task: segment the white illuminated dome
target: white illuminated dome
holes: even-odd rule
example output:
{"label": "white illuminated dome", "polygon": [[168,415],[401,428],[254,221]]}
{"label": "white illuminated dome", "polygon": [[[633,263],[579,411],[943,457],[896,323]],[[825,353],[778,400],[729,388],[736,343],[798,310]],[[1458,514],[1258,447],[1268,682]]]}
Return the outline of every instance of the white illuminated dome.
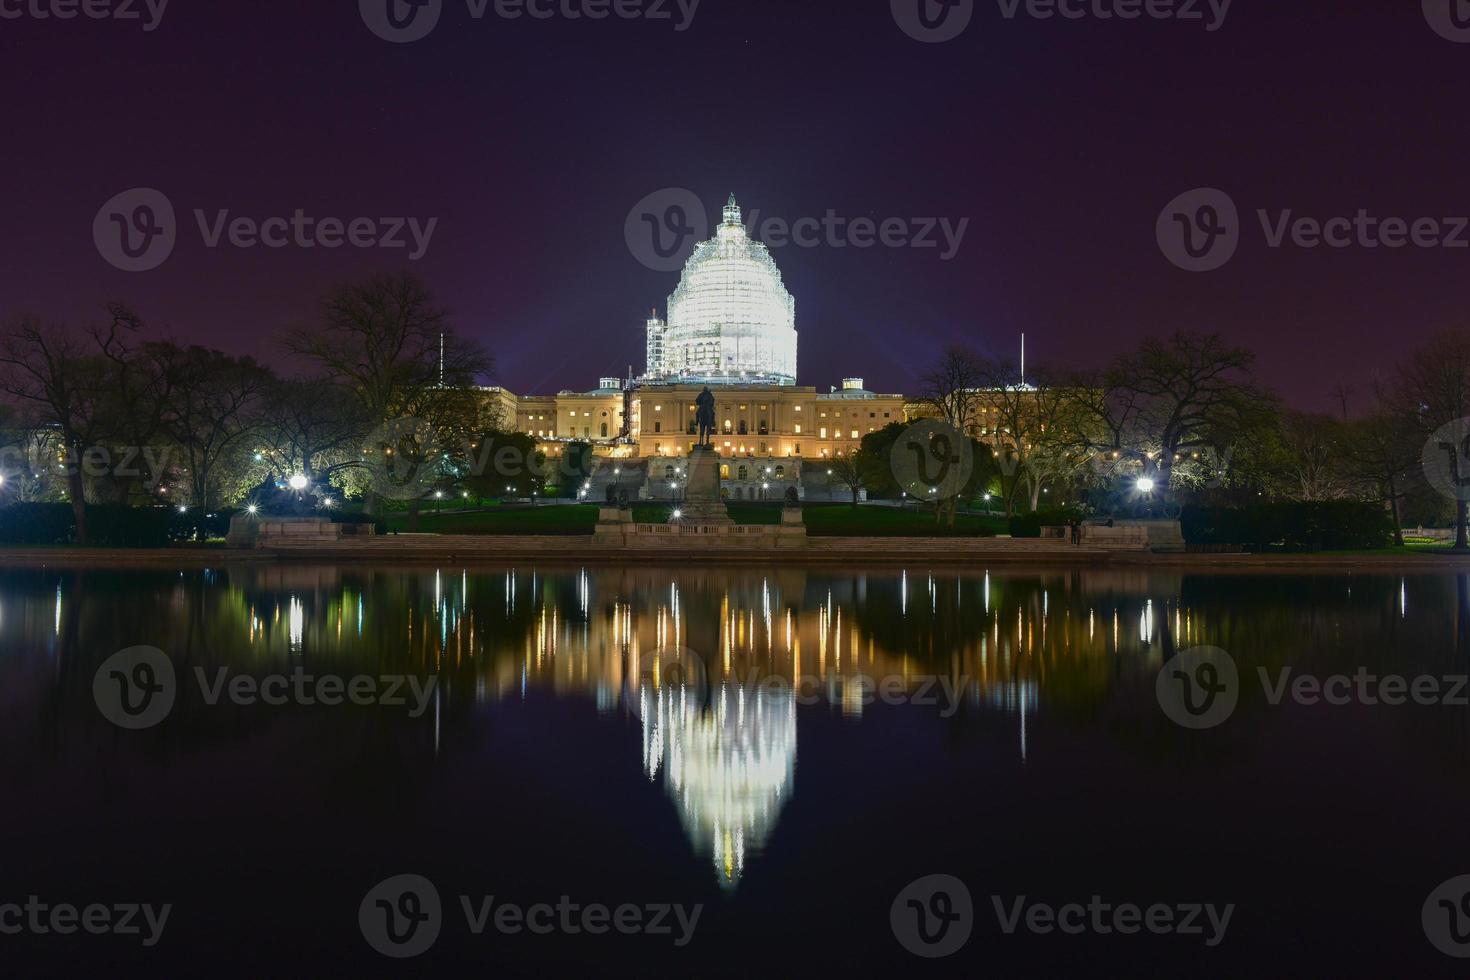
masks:
{"label": "white illuminated dome", "polygon": [[750,239],[743,224],[741,210],[732,194],[715,237],[696,246],[682,273],[680,284],[668,299],[667,326],[650,322],[650,331],[663,328],[657,356],[651,339],[649,373],[673,379],[720,383],[759,382],[794,384],[796,379],[797,336],[793,298],[785,287],[781,274],[764,244]]}

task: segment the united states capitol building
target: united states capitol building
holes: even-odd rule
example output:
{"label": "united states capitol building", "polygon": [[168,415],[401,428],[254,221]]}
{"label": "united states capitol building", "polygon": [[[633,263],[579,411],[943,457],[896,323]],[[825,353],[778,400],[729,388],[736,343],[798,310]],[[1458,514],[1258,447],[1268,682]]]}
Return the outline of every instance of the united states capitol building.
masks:
{"label": "united states capitol building", "polygon": [[643,498],[675,498],[683,468],[679,461],[696,445],[695,397],[706,384],[715,393],[722,482],[733,499],[778,499],[792,486],[805,499],[840,495],[822,462],[857,451],[864,435],[906,418],[905,397],[866,390],[862,378],[848,377],[825,390],[798,385],[796,304],[766,246],[749,237],[733,194],[713,238],[696,245],[666,306],[666,319],[653,314],[646,323],[646,357],[644,373],[632,378],[602,377],[595,390],[522,397],[501,389],[491,389],[504,419],[535,439],[548,456],[558,456],[570,441],[590,442],[598,455],[628,462],[616,467]]}

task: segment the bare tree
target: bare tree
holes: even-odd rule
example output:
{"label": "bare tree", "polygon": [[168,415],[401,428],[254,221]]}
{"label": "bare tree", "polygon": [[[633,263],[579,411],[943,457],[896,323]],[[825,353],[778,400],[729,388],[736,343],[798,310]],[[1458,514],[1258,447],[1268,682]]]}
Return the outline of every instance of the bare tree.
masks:
{"label": "bare tree", "polygon": [[[21,317],[0,334],[0,390],[22,403],[35,407],[38,422],[57,428],[79,544],[87,542],[86,497],[82,460],[87,447],[98,445],[112,420],[107,416],[114,402],[109,385],[112,377],[105,359],[95,354],[83,338],[63,325],[45,323],[32,316]],[[138,319],[125,307],[114,303],[106,308],[111,321],[103,336],[134,326]]]}
{"label": "bare tree", "polygon": [[[399,430],[390,440],[366,448],[373,453],[393,453],[396,465],[413,480],[427,484],[426,474],[453,466],[452,454],[469,450],[474,433],[479,430],[483,400],[473,388],[478,376],[490,370],[491,359],[481,346],[454,334],[447,311],[438,305],[424,284],[411,274],[382,275],[334,289],[327,299],[319,326],[293,331],[287,339],[288,349],[315,362],[328,379],[351,391],[374,427],[410,417],[420,424]],[[419,498],[410,499],[410,522],[416,522]],[[418,432],[433,434],[426,441],[411,437]]]}
{"label": "bare tree", "polygon": [[1178,333],[1166,340],[1148,339],[1135,351],[1121,356],[1108,371],[1076,389],[1087,422],[1080,435],[1087,447],[1121,461],[1133,461],[1160,492],[1168,493],[1179,465],[1193,468],[1197,456],[1223,456],[1229,446],[1258,443],[1275,418],[1277,398],[1254,383],[1251,371],[1255,355],[1246,349],[1228,346],[1218,334]]}
{"label": "bare tree", "polygon": [[[1416,423],[1422,440],[1443,425],[1470,415],[1470,331],[1458,329],[1442,332],[1411,354],[1399,371],[1393,395],[1399,412]],[[1470,542],[1467,538],[1467,501],[1456,500],[1456,550],[1470,550]]]}
{"label": "bare tree", "polygon": [[263,410],[265,418],[261,439],[261,454],[273,469],[278,473],[299,472],[312,481],[329,478],[339,470],[360,465],[365,447],[363,443],[373,425],[361,403],[347,388],[322,379],[294,380],[276,380],[267,393]]}
{"label": "bare tree", "polygon": [[861,470],[861,449],[847,455],[840,455],[827,461],[832,482],[846,489],[851,494],[851,503],[854,508],[858,507],[860,494],[865,487]]}
{"label": "bare tree", "polygon": [[1345,425],[1324,414],[1287,411],[1280,417],[1280,439],[1284,450],[1282,462],[1294,497],[1306,501],[1339,500],[1351,495],[1351,482],[1345,466]]}
{"label": "bare tree", "polygon": [[[919,400],[941,419],[960,433],[968,435],[972,431],[977,411],[983,400],[982,388],[988,375],[986,361],[970,350],[952,345],[945,350],[938,363],[921,377],[922,391]],[[937,518],[953,526],[957,512],[958,497],[938,503]]]}
{"label": "bare tree", "polygon": [[1369,416],[1345,424],[1343,436],[1343,463],[1346,473],[1361,484],[1367,494],[1383,502],[1388,508],[1393,524],[1396,545],[1403,545],[1402,521],[1400,505],[1413,486],[1421,465],[1420,454],[1421,439],[1415,420],[1394,409],[1380,397],[1379,405]]}
{"label": "bare tree", "polygon": [[241,455],[247,439],[262,427],[262,402],[272,380],[271,372],[248,357],[236,358],[215,350],[194,346],[176,352],[177,376],[164,425],[186,460],[191,501],[206,508],[220,503],[222,466]]}

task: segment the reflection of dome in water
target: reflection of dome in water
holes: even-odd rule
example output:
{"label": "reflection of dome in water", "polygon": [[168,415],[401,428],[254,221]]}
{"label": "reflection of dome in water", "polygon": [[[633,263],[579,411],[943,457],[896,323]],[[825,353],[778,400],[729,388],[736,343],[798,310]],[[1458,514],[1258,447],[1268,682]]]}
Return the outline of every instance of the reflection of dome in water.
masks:
{"label": "reflection of dome in water", "polygon": [[743,873],[747,848],[760,848],[771,832],[792,784],[796,751],[795,695],[788,689],[777,691],[760,688],[750,693],[738,685],[723,685],[715,690],[708,708],[690,696],[690,689],[644,689],[644,768],[651,780],[663,764],[667,787],[676,802],[685,829],[698,851],[711,856],[723,886],[734,887]]}

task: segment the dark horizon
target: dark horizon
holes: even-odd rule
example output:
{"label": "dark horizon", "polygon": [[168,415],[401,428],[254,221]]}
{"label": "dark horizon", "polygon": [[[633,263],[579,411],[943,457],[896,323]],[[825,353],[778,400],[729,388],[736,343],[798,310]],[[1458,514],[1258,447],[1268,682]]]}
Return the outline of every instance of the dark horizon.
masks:
{"label": "dark horizon", "polygon": [[[928,45],[904,35],[888,5],[700,2],[686,31],[672,21],[472,18],[463,3],[449,2],[430,37],[393,45],[373,35],[350,3],[302,11],[282,2],[169,3],[155,29],[115,20],[0,19],[0,68],[11,92],[0,176],[13,193],[0,240],[0,317],[28,312],[81,326],[109,299],[133,304],[152,333],[286,363],[276,339],[311,318],[328,287],[378,271],[413,270],[497,358],[497,382],[522,395],[594,388],[598,377],[642,370],[644,317],[663,306],[679,277],[640,265],[623,239],[634,204],[666,187],[694,190],[713,224],[729,192],[761,216],[970,221],[953,260],[937,249],[782,246],[772,252],[797,303],[801,383],[821,390],[858,375],[874,390],[914,393],[921,373],[948,343],[1012,359],[1025,332],[1030,364],[1098,365],[1143,337],[1186,329],[1214,331],[1257,352],[1259,377],[1296,407],[1334,410],[1333,386],[1350,384],[1361,412],[1372,380],[1437,329],[1465,323],[1464,248],[1270,247],[1255,213],[1452,219],[1470,212],[1469,142],[1457,110],[1470,48],[1438,36],[1417,4],[1234,2],[1217,30],[1200,21],[1005,18],[996,4],[980,3],[963,36]],[[193,211],[207,216],[412,217],[438,221],[424,258],[406,262],[403,250],[205,247]],[[1234,258],[1217,272],[1189,273],[1169,263],[1155,238],[1155,220],[1171,199],[1195,187],[1220,187],[1238,204],[1244,237]],[[160,189],[178,211],[178,247],[158,269],[130,274],[107,264],[92,241],[93,218],[112,196],[138,187]]]}

